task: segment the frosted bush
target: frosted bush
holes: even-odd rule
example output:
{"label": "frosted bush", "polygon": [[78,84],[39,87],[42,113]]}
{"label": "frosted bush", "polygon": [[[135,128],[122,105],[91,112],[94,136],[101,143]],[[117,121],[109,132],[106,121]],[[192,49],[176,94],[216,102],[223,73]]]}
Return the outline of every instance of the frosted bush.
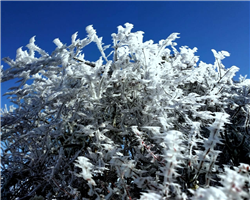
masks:
{"label": "frosted bush", "polygon": [[[199,48],[180,47],[178,52],[176,40],[180,33],[173,33],[167,38],[155,43],[151,40],[143,42],[143,31],[133,32],[133,25],[126,22],[125,27],[118,25],[118,33],[111,34],[113,41],[112,51],[108,54],[109,45],[105,46],[92,25],[86,27],[87,37],[81,40],[77,38],[77,32],[71,36],[72,43],[68,46],[57,38],[53,41],[57,48],[50,55],[35,44],[35,37],[31,38],[26,51],[19,47],[15,60],[8,58],[2,59],[11,67],[3,71],[1,68],[2,82],[18,78],[20,84],[11,88],[7,94],[15,106],[2,110],[2,126],[1,135],[2,199],[30,199],[38,196],[45,199],[196,199],[250,199],[249,169],[250,159],[250,140],[249,129],[250,107],[250,80],[241,76],[238,82],[232,78],[239,69],[235,66],[226,68],[221,61],[229,56],[229,52],[212,50],[215,57],[214,65],[199,61],[199,56],[195,55]],[[90,61],[85,58],[85,45],[95,42],[100,52],[100,58],[96,61]],[[39,54],[37,58],[35,52]]]}

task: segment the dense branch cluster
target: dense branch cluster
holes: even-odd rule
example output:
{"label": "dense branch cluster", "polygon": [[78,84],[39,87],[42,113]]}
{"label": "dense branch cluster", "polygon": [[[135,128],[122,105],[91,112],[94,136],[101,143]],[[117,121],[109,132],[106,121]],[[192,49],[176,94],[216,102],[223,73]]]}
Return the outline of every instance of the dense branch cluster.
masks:
{"label": "dense branch cluster", "polygon": [[[6,93],[15,105],[2,111],[1,143],[2,147],[1,162],[1,191],[3,200],[26,199],[153,199],[248,199],[250,195],[250,136],[249,131],[250,109],[250,80],[241,76],[239,81],[232,80],[238,67],[225,68],[221,61],[230,54],[225,51],[212,51],[215,57],[215,64],[205,64],[195,54],[197,48],[181,47],[177,50],[174,40],[178,38],[178,33],[173,33],[166,39],[155,43],[151,40],[143,43],[143,31],[131,32],[133,25],[126,22],[125,27],[118,26],[118,34],[113,33],[113,50],[107,57],[105,50],[110,46],[103,46],[102,39],[98,37],[92,26],[86,27],[87,36],[84,40],[77,39],[77,33],[72,35],[72,44],[67,46],[58,39],[53,40],[57,47],[50,55],[35,44],[35,37],[31,38],[26,50],[18,49],[16,59],[3,58],[10,68],[2,72],[2,82],[19,78],[20,85],[13,87]],[[91,43],[95,42],[102,56],[95,62],[87,61],[84,56],[84,47]]]}

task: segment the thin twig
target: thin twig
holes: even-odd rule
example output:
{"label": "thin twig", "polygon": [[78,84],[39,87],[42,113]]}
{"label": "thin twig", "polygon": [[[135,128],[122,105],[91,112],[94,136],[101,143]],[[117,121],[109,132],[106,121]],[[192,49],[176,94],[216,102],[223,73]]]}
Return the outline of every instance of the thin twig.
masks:
{"label": "thin twig", "polygon": [[73,59],[74,59],[85,64],[90,66],[91,67],[95,67],[95,64],[88,62],[84,61],[74,57]]}
{"label": "thin twig", "polygon": [[75,198],[76,196],[75,194],[75,196],[71,194],[64,189],[60,187],[56,180],[53,178],[51,179],[53,180],[55,185],[66,194]]}

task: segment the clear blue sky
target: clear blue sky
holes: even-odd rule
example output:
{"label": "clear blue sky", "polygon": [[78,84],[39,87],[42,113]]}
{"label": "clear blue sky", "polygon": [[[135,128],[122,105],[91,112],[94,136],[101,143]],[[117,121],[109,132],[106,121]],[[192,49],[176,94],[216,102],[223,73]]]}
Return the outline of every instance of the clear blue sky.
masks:
{"label": "clear blue sky", "polygon": [[[133,2],[129,1],[125,2],[86,2],[82,1],[70,2],[47,2],[1,2],[1,57],[8,57],[15,59],[17,49],[22,46],[24,47],[28,44],[31,37],[36,35],[36,44],[50,54],[56,47],[52,41],[57,37],[64,43],[71,44],[71,35],[78,31],[78,38],[82,39],[86,37],[85,27],[92,24],[97,31],[97,35],[102,38],[105,45],[112,43],[111,34],[117,32],[117,25],[123,25],[127,22],[134,24],[134,31],[144,31],[144,41],[152,39],[155,43],[162,39],[166,39],[171,33],[176,32],[180,33],[181,38],[176,40],[178,47],[182,46],[197,47],[199,51],[195,54],[199,56],[201,61],[214,64],[214,58],[211,49],[228,51],[231,56],[222,61],[227,68],[235,65],[240,68],[239,74],[246,75],[250,78],[249,50],[250,44],[249,39],[250,35],[249,30],[250,25],[249,20],[250,2],[181,2],[171,2],[167,1],[163,2]],[[91,61],[95,61],[100,55],[95,45],[91,45],[85,53],[85,58]],[[13,86],[14,81],[2,83],[2,94],[6,92],[8,88]],[[1,108],[4,104],[9,102],[6,97],[2,97]],[[9,67],[1,61],[5,69]]]}

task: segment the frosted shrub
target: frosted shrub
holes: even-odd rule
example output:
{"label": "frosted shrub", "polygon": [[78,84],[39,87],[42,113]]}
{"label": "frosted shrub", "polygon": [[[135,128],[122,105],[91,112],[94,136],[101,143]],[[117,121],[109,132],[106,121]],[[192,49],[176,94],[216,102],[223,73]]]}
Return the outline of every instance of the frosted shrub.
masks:
{"label": "frosted shrub", "polygon": [[[229,56],[229,52],[212,50],[215,57],[215,64],[205,64],[195,54],[198,49],[182,46],[177,50],[175,41],[180,33],[175,33],[155,44],[152,40],[143,42],[143,31],[132,32],[133,25],[126,22],[125,27],[118,26],[118,33],[111,34],[113,41],[112,51],[107,55],[108,46],[103,46],[102,40],[91,25],[86,28],[88,36],[84,39],[77,39],[77,33],[72,35],[72,43],[68,46],[57,39],[53,40],[57,47],[50,55],[35,44],[35,37],[31,38],[26,51],[19,47],[15,61],[9,58],[2,59],[11,67],[5,71],[1,70],[3,82],[19,77],[20,84],[11,88],[6,94],[16,106],[2,111],[2,128],[1,135],[2,152],[1,156],[2,176],[2,199],[28,199],[38,196],[47,199],[214,199],[250,199],[249,169],[250,159],[250,137],[249,132],[250,104],[250,80],[241,76],[238,82],[232,79],[239,69],[235,66],[227,68],[222,64],[222,60]],[[101,57],[95,62],[87,60],[84,47],[92,42],[96,43]]]}
{"label": "frosted shrub", "polygon": [[[244,191],[245,183],[249,183],[249,176],[243,176],[240,174],[236,172],[240,172],[242,170],[236,167],[236,171],[229,169],[228,167],[225,167],[225,172],[227,173],[219,175],[220,176],[222,180],[221,182],[223,187],[217,187],[219,188],[211,187],[206,189],[200,188],[197,191],[194,198],[191,199],[213,199],[224,200],[229,199],[227,200],[234,199],[243,199],[244,196],[247,199],[249,199],[249,186],[245,185],[248,187],[248,192]],[[245,173],[249,175],[249,165],[247,165],[245,169],[246,169]]]}

